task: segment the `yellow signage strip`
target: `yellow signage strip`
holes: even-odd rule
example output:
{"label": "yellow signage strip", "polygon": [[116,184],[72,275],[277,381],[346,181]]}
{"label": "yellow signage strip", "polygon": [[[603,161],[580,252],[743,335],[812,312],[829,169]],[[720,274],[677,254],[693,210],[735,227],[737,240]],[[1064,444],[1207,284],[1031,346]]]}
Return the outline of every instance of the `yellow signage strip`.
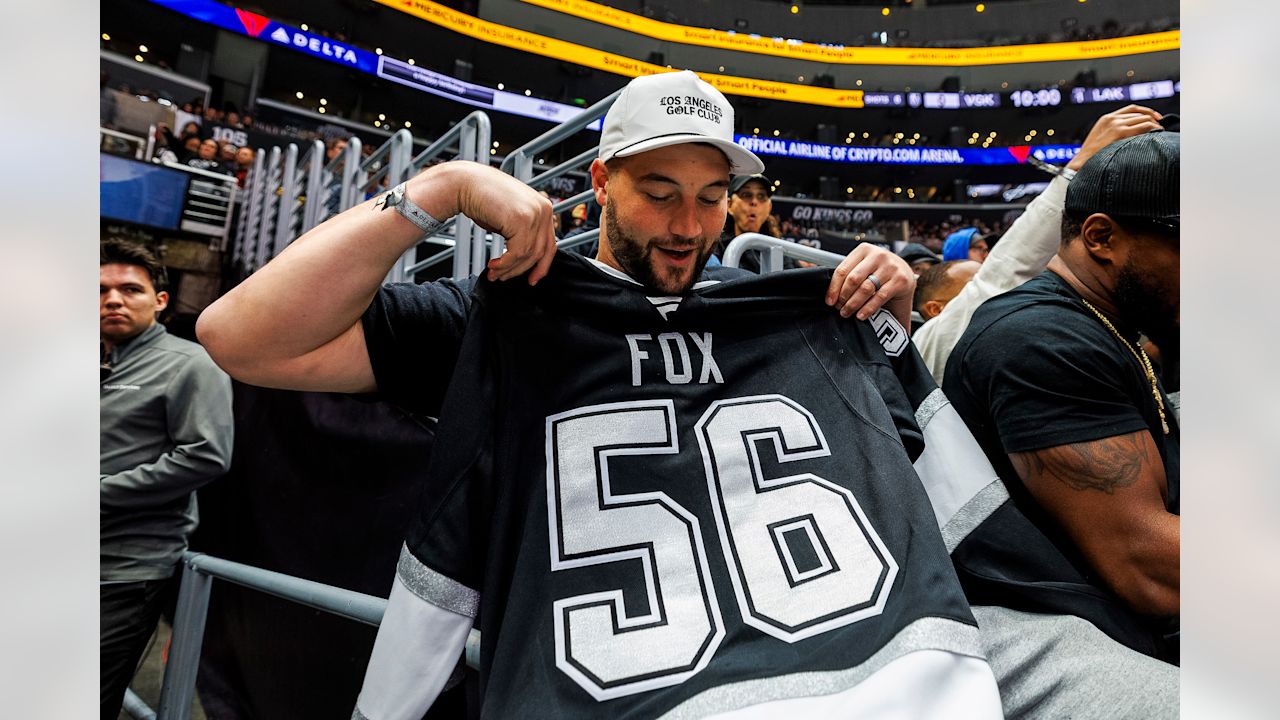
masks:
{"label": "yellow signage strip", "polygon": [[[489,22],[428,0],[375,0],[381,4],[399,10],[439,26],[479,40],[628,77],[668,72],[669,68]],[[863,91],[836,89],[698,72],[700,77],[726,94],[843,108],[863,108]]]}
{"label": "yellow signage strip", "polygon": [[1178,30],[1105,40],[971,48],[925,48],[849,47],[686,26],[663,22],[612,8],[587,0],[520,0],[526,3],[663,41],[833,64],[924,66],[970,66],[1085,60],[1180,49],[1180,34]]}

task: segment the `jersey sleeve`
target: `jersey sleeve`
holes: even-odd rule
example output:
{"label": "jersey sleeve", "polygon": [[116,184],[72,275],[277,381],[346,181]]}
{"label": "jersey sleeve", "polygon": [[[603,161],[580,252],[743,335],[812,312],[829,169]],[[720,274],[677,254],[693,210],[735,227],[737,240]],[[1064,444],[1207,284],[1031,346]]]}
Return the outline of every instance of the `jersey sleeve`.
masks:
{"label": "jersey sleeve", "polygon": [[446,684],[458,663],[473,623],[474,609],[462,606],[444,607],[429,598],[429,581],[411,570],[406,576],[402,566],[416,562],[407,551],[402,552],[400,565],[374,646],[352,719],[359,720],[417,719],[424,716]]}
{"label": "jersey sleeve", "polygon": [[483,304],[477,300],[469,309],[471,317],[459,323],[472,331],[461,333],[452,355],[461,358],[454,381],[436,402],[449,421],[440,424],[428,470],[420,491],[418,511],[409,526],[397,566],[389,603],[377,636],[353,719],[421,718],[445,686],[458,661],[478,612],[485,569],[486,538],[491,530],[492,502],[495,494],[490,429],[494,411],[494,386],[481,359],[485,349],[484,320],[476,316]]}
{"label": "jersey sleeve", "polygon": [[[1017,322],[1010,316],[996,321],[973,341],[961,362],[958,375],[978,402],[985,402],[1005,452],[1014,453],[1108,438],[1148,428],[1147,423],[1126,388],[1132,381],[1135,360],[1114,351],[1115,340],[1094,318],[1065,316],[1055,311],[1052,321],[1029,317]],[[1035,337],[1028,337],[1027,327],[1035,327]]]}
{"label": "jersey sleeve", "polygon": [[437,417],[457,359],[465,328],[474,280],[455,281],[447,279],[427,284],[389,284],[381,288],[362,317],[365,340],[379,394],[388,401],[414,413]]}
{"label": "jersey sleeve", "polygon": [[910,341],[908,332],[888,310],[880,310],[865,322],[878,344],[890,375],[877,380],[881,388],[881,394],[896,426],[899,436],[914,462],[925,448],[925,439],[917,418],[916,410],[923,401],[936,387],[916,349]]}
{"label": "jersey sleeve", "polygon": [[905,437],[917,437],[924,448],[912,456],[914,467],[926,491],[945,544],[949,553],[1010,496],[979,444],[943,392],[936,384],[925,362],[896,319],[885,310],[880,310],[870,321],[910,408],[912,424],[900,423],[900,433]]}

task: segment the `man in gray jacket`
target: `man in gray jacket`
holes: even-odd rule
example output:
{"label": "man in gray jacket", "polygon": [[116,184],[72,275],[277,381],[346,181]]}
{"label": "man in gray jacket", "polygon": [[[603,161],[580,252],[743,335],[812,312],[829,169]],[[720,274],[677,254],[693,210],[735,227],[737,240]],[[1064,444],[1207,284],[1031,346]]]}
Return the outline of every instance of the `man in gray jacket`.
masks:
{"label": "man in gray jacket", "polygon": [[115,720],[121,708],[123,696],[161,613],[162,597],[198,520],[193,490],[227,472],[232,452],[232,395],[229,377],[213,363],[200,345],[168,335],[156,317],[168,304],[162,265],[147,248],[132,243],[109,241],[102,244],[100,256],[100,331],[101,349],[100,416],[100,600],[101,718]]}

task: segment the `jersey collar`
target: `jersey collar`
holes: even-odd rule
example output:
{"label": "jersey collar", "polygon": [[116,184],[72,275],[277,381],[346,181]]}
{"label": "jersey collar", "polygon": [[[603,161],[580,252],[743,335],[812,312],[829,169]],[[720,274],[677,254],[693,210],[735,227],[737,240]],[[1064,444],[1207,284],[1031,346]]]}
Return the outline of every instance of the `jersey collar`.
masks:
{"label": "jersey collar", "polygon": [[[638,286],[643,286],[638,281],[625,273],[594,258],[585,258],[593,265],[606,274]],[[697,290],[718,284],[721,281],[712,279],[705,279],[697,282],[692,286],[691,290]],[[679,299],[675,296],[660,299],[671,300]]]}

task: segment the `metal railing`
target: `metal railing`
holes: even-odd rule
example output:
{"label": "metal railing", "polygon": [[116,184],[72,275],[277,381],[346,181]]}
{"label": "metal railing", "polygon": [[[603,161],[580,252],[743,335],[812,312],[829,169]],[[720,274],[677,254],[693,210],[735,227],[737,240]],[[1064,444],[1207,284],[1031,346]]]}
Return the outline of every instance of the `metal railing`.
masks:
{"label": "metal railing", "polygon": [[[105,128],[100,128],[101,153],[127,158],[149,165],[161,165],[168,170],[186,175],[185,191],[181,201],[176,229],[213,238],[210,244],[211,249],[222,251],[226,249],[231,232],[234,204],[238,193],[237,180],[231,175],[204,170],[173,162],[161,163],[159,159],[151,158],[152,146],[146,139],[121,133]],[[172,198],[151,198],[168,205]]]}
{"label": "metal railing", "polygon": [[[450,258],[454,261],[452,277],[459,279],[483,273],[487,257],[485,248],[487,232],[463,214],[447,221],[431,236],[425,239],[425,246],[444,248],[418,262],[409,257],[403,273],[411,279],[418,272]],[[413,158],[410,163],[411,174],[417,174],[451,152],[456,159],[487,163],[492,132],[489,117],[483,111],[474,111]]]}
{"label": "metal railing", "polygon": [[234,176],[202,170],[172,163],[165,163],[165,167],[179,170],[191,176],[186,199],[179,226],[181,230],[215,237],[218,251],[225,250],[229,242],[235,202],[238,192],[237,180]]}
{"label": "metal railing", "polygon": [[[604,116],[623,90],[619,89],[586,109],[577,116],[551,129],[507,154],[501,165],[501,169],[536,189],[552,180],[591,162],[598,155],[597,147],[593,147],[535,176],[534,163],[537,155],[555,146],[573,136],[598,119]],[[556,205],[552,209],[558,212],[583,202],[594,202],[594,193],[585,191]],[[504,245],[500,239],[495,241],[494,256],[500,255]]]}
{"label": "metal railing", "polygon": [[279,200],[276,211],[275,225],[270,244],[264,243],[272,257],[278,255],[296,236],[296,224],[300,215],[300,195],[301,185],[297,179],[298,149],[297,145],[291,143],[283,150],[279,172],[280,183]]}
{"label": "metal railing", "polygon": [[[615,100],[622,93],[620,89],[592,105],[577,116],[553,128],[509,153],[501,165],[502,170],[535,187],[533,169],[534,162],[537,154],[551,148],[585,128],[595,120],[604,116]],[[596,151],[594,148],[537,176],[539,180],[547,180],[574,168],[595,157]]]}
{"label": "metal railing", "polygon": [[308,150],[298,162],[298,171],[301,176],[298,180],[302,195],[306,201],[302,205],[302,212],[297,233],[300,236],[319,224],[323,216],[322,211],[327,200],[328,186],[332,184],[332,172],[326,171],[326,147],[321,140],[313,140]]}
{"label": "metal railing", "polygon": [[[168,661],[165,667],[158,710],[154,714],[139,697],[130,693],[126,696],[125,710],[138,719],[153,717],[163,720],[188,720],[195,695],[196,679],[213,579],[219,579],[332,614],[376,627],[381,623],[387,604],[386,599],[198,553],[186,552],[183,558],[183,569]],[[473,628],[465,645],[464,656],[467,666],[475,670],[479,666],[480,632]]]}
{"label": "metal railing", "polygon": [[265,185],[265,159],[262,151],[257,151],[254,160],[246,177],[240,210],[238,226],[232,246],[232,266],[236,268],[244,268],[249,264],[248,258],[256,246],[260,218],[265,200],[260,189]]}
{"label": "metal railing", "polygon": [[597,240],[600,233],[600,228],[594,228],[590,230],[568,238],[557,241],[557,249],[566,250],[581,246],[587,245]]}
{"label": "metal railing", "polygon": [[722,259],[723,265],[731,267],[739,267],[744,253],[749,250],[760,250],[762,254],[761,265],[761,272],[775,272],[783,269],[783,256],[788,256],[820,265],[834,267],[844,260],[845,256],[799,244],[794,242],[757,233],[745,233],[735,237],[725,248]]}
{"label": "metal railing", "polygon": [[282,151],[278,146],[270,150],[263,168],[263,173],[260,177],[261,183],[259,190],[263,197],[263,204],[258,222],[257,239],[256,245],[251,249],[253,268],[261,267],[271,256],[270,252],[274,242],[276,221],[279,215],[279,203],[275,192],[280,188]]}
{"label": "metal railing", "polygon": [[[245,275],[257,270],[295,239],[324,221],[405,180],[437,161],[457,159],[488,163],[490,155],[491,127],[487,114],[475,110],[416,155],[412,154],[414,140],[407,130],[398,131],[366,158],[358,138],[350,137],[346,150],[332,161],[323,160],[323,144],[315,140],[302,151],[296,144],[259,150],[246,179],[241,212],[232,247],[232,263]],[[387,282],[412,280],[418,273],[452,259],[452,277],[463,278],[483,273],[488,259],[502,254],[506,241],[499,235],[489,233],[461,214],[448,220],[403,256],[388,273]],[[557,145],[605,115],[620,90],[505,156],[501,168],[536,189],[591,162],[597,153],[594,147],[534,176],[534,161],[537,154]],[[588,190],[555,204],[557,214],[584,202],[594,202],[594,194]],[[585,244],[595,238],[574,237],[572,245]]]}
{"label": "metal railing", "polygon": [[[358,188],[361,171],[360,167],[363,150],[363,142],[357,137],[351,137],[344,152],[336,157],[326,166],[326,170],[340,173],[337,199],[324,204],[317,210],[318,214],[317,224],[327,218],[361,202]],[[330,183],[334,182],[330,176]]]}
{"label": "metal railing", "polygon": [[[414,156],[414,137],[406,130],[398,131],[366,157],[360,138],[350,137],[345,151],[328,161],[324,144],[318,140],[305,144],[301,150],[297,144],[258,150],[246,180],[243,203],[232,252],[234,266],[247,276],[285,249],[289,243],[330,218],[410,178],[436,161],[455,159],[488,162],[491,132],[489,117],[479,110],[465,117],[448,132]],[[486,233],[467,217],[458,215],[410,250],[388,272],[387,282],[410,281],[417,272],[449,258],[454,260],[453,275],[460,278],[484,271]],[[441,250],[418,262],[421,247]]]}
{"label": "metal railing", "polygon": [[100,127],[99,150],[103,152],[129,157],[139,160],[148,159],[144,154],[148,142],[146,138],[106,128]]}

